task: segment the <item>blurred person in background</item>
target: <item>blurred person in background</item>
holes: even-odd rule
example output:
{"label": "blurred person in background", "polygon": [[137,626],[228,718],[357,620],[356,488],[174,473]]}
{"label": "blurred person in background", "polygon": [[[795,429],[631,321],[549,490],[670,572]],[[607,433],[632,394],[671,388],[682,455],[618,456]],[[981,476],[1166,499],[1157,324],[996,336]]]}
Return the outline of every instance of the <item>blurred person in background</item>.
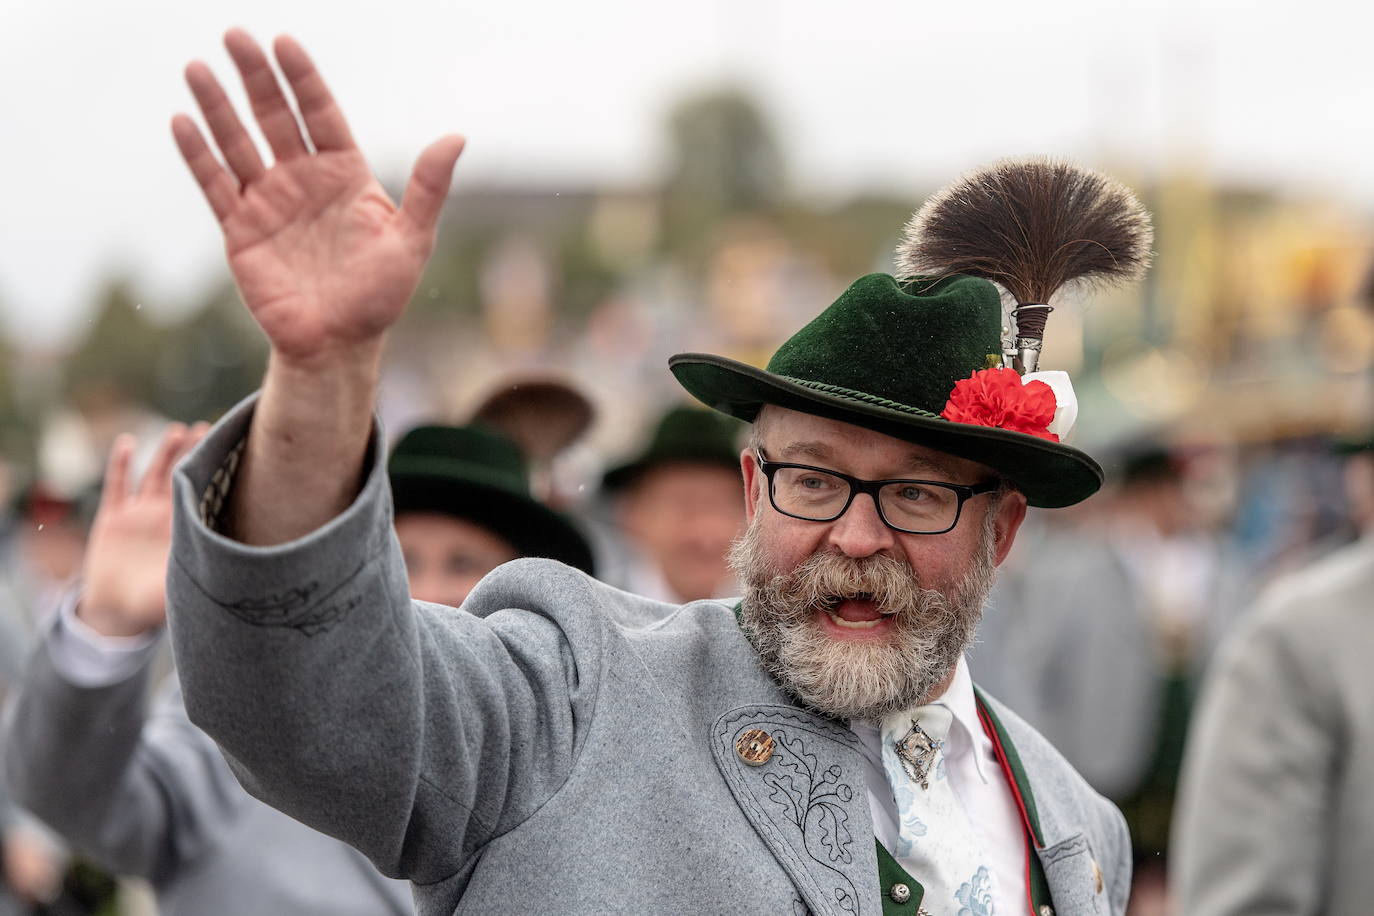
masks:
{"label": "blurred person in background", "polygon": [[1361,533],[1357,541],[1271,583],[1219,655],[1200,702],[1185,761],[1175,832],[1175,866],[1172,882],[1180,912],[1193,916],[1238,916],[1257,913],[1310,914],[1358,914],[1370,912],[1374,894],[1374,667],[1370,661],[1374,633],[1374,435],[1350,448],[1344,471],[1349,514]]}
{"label": "blurred person in background", "polygon": [[635,594],[674,604],[738,594],[738,583],[726,560],[731,544],[743,532],[745,521],[744,500],[739,463],[739,441],[744,425],[733,419],[701,408],[673,407],[662,416],[646,446],[633,460],[609,470],[603,477],[603,489],[614,500],[614,515],[624,548],[621,572],[614,583]]}
{"label": "blurred person in background", "polygon": [[[87,535],[99,490],[91,486],[66,499],[45,482],[34,482],[23,489],[16,500],[0,566],[0,705],[20,676],[23,661],[44,621],[54,612],[60,596],[80,572]],[[16,803],[0,779],[0,860],[3,864],[3,880],[0,884],[0,914],[40,912],[55,914],[93,913],[112,899],[115,889],[111,880],[83,863],[72,863],[63,842],[54,833]]]}
{"label": "blurred person in background", "polygon": [[91,485],[70,496],[61,495],[46,483],[39,481],[29,485],[20,494],[15,509],[16,522],[5,545],[5,555],[0,561],[0,612],[13,621],[21,633],[31,638],[79,573],[82,565],[86,540],[98,497],[98,488]]}
{"label": "blurred person in background", "polygon": [[[38,827],[10,798],[4,782],[0,778],[0,866],[4,867],[0,875],[0,916],[16,916],[30,912],[35,904],[53,902],[60,888],[66,858],[43,829]],[[0,616],[0,703],[20,670],[23,648],[29,641],[28,634],[7,616]]]}
{"label": "blurred person in background", "polygon": [[394,524],[404,560],[413,598],[457,607],[481,578],[502,563],[524,556],[554,558],[593,575],[595,570],[589,543],[568,519],[532,497],[526,462],[516,444],[492,429],[477,424],[460,427],[429,425],[410,430],[396,445],[387,465],[394,498]]}
{"label": "blurred person in background", "polygon": [[1160,913],[1165,904],[1165,879],[1171,812],[1194,695],[1219,639],[1246,604],[1250,586],[1239,561],[1212,529],[1216,515],[1194,501],[1184,457],[1154,442],[1140,442],[1124,452],[1116,491],[1104,495],[1091,518],[1078,530],[1060,531],[1036,544],[997,599],[1003,623],[972,658],[975,673],[992,666],[1001,668],[993,678],[1097,790],[1120,805],[1130,826],[1136,861],[1133,913]]}
{"label": "blurred person in background", "polygon": [[[175,678],[148,705],[152,660],[165,623],[164,584],[170,537],[171,466],[204,432],[172,426],[138,485],[129,487],[132,438],[122,438],[112,452],[101,504],[89,539],[80,591],[70,591],[45,629],[12,698],[4,739],[5,772],[15,795],[84,855],[117,873],[144,877],[152,884],[162,914],[399,914],[413,912],[408,885],[385,878],[357,851],[272,809],[244,792],[213,742],[187,719]],[[523,461],[514,445],[488,429],[427,426],[414,429],[399,442],[387,467],[397,496],[396,528],[421,600],[460,602],[477,579],[501,562],[531,551],[590,569],[590,550],[573,527],[529,496]],[[328,605],[310,627],[323,628],[344,608]],[[316,585],[308,583],[286,601],[305,601]]]}
{"label": "blurred person in background", "polygon": [[586,487],[566,480],[568,468],[562,466],[566,460],[581,457],[575,450],[596,420],[596,409],[582,389],[564,377],[545,373],[522,372],[503,377],[479,402],[472,412],[470,423],[482,425],[502,434],[518,446],[528,466],[529,492],[540,502],[559,510],[566,510],[578,501],[576,490]]}

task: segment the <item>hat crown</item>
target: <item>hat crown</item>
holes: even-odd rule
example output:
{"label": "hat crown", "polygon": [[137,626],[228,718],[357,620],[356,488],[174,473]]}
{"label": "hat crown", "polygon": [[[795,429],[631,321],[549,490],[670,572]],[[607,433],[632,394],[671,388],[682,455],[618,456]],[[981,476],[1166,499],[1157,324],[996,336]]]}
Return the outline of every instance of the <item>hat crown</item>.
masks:
{"label": "hat crown", "polygon": [[603,479],[604,484],[610,491],[627,486],[653,467],[672,463],[715,466],[738,470],[738,442],[743,426],[738,420],[719,413],[692,406],[678,406],[670,409],[660,419],[649,442],[642,452],[626,463],[608,471]]}
{"label": "hat crown", "polygon": [[741,426],[737,420],[696,407],[674,407],[661,418],[642,460],[721,462],[732,464],[737,460],[736,442]]}
{"label": "hat crown", "polygon": [[991,282],[973,277],[917,278],[902,283],[886,273],[863,276],[848,287],[835,302],[780,346],[770,361],[766,370],[816,388],[887,403],[898,408],[937,416],[944,409],[955,383],[1000,360],[1002,312],[1000,294]]}
{"label": "hat crown", "polygon": [[524,496],[530,496],[530,486],[526,462],[518,447],[511,441],[493,430],[477,425],[459,427],[428,425],[414,428],[405,434],[394,447],[388,463],[388,470],[391,475],[420,475],[475,481],[499,487]]}

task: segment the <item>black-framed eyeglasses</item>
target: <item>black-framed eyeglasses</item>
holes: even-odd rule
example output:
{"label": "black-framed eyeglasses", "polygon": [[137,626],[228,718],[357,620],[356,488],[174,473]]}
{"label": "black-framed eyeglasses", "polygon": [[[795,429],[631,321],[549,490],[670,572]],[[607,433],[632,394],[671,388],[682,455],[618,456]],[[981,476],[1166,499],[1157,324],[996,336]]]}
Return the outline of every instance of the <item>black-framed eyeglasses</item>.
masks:
{"label": "black-framed eyeglasses", "polygon": [[793,518],[821,522],[835,521],[846,512],[859,492],[873,497],[880,518],[889,527],[900,532],[916,534],[940,534],[950,531],[957,525],[964,503],[972,497],[997,490],[1000,485],[997,481],[968,485],[917,479],[865,480],[825,468],[767,460],[757,448],[755,454],[761,470],[767,479],[770,502],[778,512]]}

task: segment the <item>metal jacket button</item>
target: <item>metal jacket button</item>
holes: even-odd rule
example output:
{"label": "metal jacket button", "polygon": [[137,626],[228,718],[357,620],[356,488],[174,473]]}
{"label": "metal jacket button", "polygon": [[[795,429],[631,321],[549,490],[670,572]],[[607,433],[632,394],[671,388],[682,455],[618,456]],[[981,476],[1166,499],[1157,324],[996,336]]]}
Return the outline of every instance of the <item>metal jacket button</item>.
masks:
{"label": "metal jacket button", "polygon": [[892,900],[899,904],[903,904],[909,901],[911,897],[911,891],[908,885],[901,883],[896,883],[890,889],[889,894]]}

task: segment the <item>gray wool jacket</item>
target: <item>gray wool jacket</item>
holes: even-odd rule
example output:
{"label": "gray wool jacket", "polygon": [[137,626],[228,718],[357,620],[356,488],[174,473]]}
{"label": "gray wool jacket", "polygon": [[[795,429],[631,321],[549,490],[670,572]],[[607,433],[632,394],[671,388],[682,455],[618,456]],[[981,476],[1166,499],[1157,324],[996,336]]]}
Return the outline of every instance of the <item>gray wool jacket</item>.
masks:
{"label": "gray wool jacket", "polygon": [[[168,584],[171,631],[190,717],[215,739],[248,790],[268,803],[362,850],[384,873],[412,880],[420,914],[565,913],[912,913],[882,891],[857,739],[845,725],[799,708],[764,672],[727,602],[697,602],[675,610],[621,592],[550,560],[519,560],[495,570],[469,596],[463,612],[411,600],[393,528],[382,452],[375,446],[363,491],[345,513],[299,541],[268,548],[245,546],[216,534],[202,515],[226,485],[225,460],[247,432],[251,402],[224,418],[178,470],[173,552]],[[1013,714],[989,699],[1021,772],[1044,875],[1059,914],[1123,913],[1129,884],[1129,844],[1120,814],[1086,785],[1048,744]],[[737,739],[752,728],[770,733],[777,749],[763,766],[748,766],[736,750]]]}

